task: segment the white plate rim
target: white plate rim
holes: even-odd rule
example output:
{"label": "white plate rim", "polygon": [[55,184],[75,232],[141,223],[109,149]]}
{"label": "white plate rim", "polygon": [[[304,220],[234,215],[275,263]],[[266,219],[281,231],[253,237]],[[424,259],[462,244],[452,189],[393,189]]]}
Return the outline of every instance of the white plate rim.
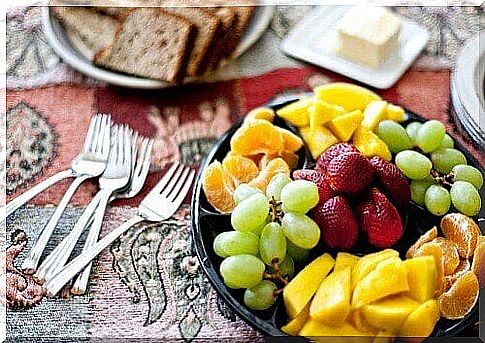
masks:
{"label": "white plate rim", "polygon": [[[72,47],[66,47],[58,35],[64,33],[59,33],[54,27],[52,22],[53,16],[48,5],[41,8],[41,19],[45,37],[50,46],[54,51],[64,62],[80,72],[95,79],[115,85],[129,88],[144,89],[161,89],[175,87],[182,85],[161,81],[122,74],[99,67],[89,61],[79,52]],[[264,33],[270,24],[275,12],[275,6],[256,6],[256,10],[249,28],[234,53],[235,58],[239,57],[254,44]],[[204,78],[187,78],[182,84],[204,82]]]}

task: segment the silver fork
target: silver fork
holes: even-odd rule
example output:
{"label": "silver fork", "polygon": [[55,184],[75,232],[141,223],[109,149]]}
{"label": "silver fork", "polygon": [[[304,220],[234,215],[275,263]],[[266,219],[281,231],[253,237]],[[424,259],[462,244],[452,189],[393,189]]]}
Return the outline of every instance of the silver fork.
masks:
{"label": "silver fork", "polygon": [[[108,159],[110,147],[110,134],[111,120],[109,115],[96,115],[91,121],[85,141],[82,153],[74,160],[71,171],[77,176],[67,190],[50,219],[43,229],[41,233],[27,255],[22,265],[22,269],[30,274],[34,272],[38,265],[39,261],[52,234],[67,205],[81,183],[88,179],[101,175],[105,168]],[[13,208],[19,204],[11,204],[18,201],[19,197],[7,205]]]}
{"label": "silver fork", "polygon": [[195,175],[195,171],[176,162],[172,166],[158,183],[142,201],[138,208],[138,214],[113,230],[90,248],[74,259],[43,285],[49,296],[55,296],[63,286],[87,265],[100,253],[124,233],[137,224],[144,221],[157,222],[161,222],[167,219],[175,213],[182,203],[189,190]]}
{"label": "silver fork", "polygon": [[[132,165],[133,171],[130,178],[129,187],[123,192],[113,194],[110,199],[110,202],[116,199],[125,199],[133,197],[138,194],[143,187],[149,170],[151,157],[151,152],[153,145],[153,140],[147,138],[139,139],[136,134],[133,140],[133,156]],[[77,278],[71,290],[72,294],[80,295],[86,292],[92,264],[90,263]],[[85,242],[83,252],[90,248],[97,240],[97,236],[95,240]],[[91,226],[91,230],[93,230],[93,226]],[[138,144],[141,147],[138,149]]]}
{"label": "silver fork", "polygon": [[[66,178],[73,177],[86,177],[86,178],[99,176],[105,169],[109,151],[109,131],[111,124],[110,116],[106,114],[98,114],[92,118],[84,143],[83,149],[77,157],[73,161],[70,168],[60,172],[50,177],[19,196],[4,206],[5,212],[1,209],[2,216],[0,221],[2,221],[17,209],[38,194],[58,182]],[[71,186],[66,194],[70,194],[71,198],[75,190],[84,179],[77,179]],[[103,148],[107,140],[108,148]],[[70,200],[66,197],[61,200]]]}
{"label": "silver fork", "polygon": [[123,189],[128,183],[130,178],[132,157],[131,140],[132,130],[127,125],[113,127],[113,142],[105,171],[99,180],[100,190],[92,200],[83,213],[71,231],[51,253],[45,260],[34,275],[35,279],[40,282],[47,280],[66,264],[75,246],[91,217],[94,212],[94,219],[87,240],[93,240],[99,229],[95,229],[101,226],[106,206],[110,197],[116,190]]}

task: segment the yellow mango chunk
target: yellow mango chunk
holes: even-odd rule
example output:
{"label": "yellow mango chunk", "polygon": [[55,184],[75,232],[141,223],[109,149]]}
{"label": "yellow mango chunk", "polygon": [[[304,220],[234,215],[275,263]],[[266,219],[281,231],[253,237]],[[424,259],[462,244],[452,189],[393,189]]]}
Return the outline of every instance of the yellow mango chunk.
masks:
{"label": "yellow mango chunk", "polygon": [[309,125],[309,107],[314,103],[314,98],[303,98],[288,105],[276,111],[276,114],[283,119],[293,125],[297,127],[303,127]]}
{"label": "yellow mango chunk", "polygon": [[403,261],[407,271],[407,277],[409,288],[408,295],[412,298],[421,303],[433,298],[436,290],[437,270],[435,260],[433,256],[421,256]]}
{"label": "yellow mango chunk", "polygon": [[386,249],[381,251],[374,253],[369,254],[362,257],[356,262],[352,271],[352,289],[354,289],[357,283],[373,270],[374,270],[378,263],[393,257],[398,257],[399,253],[395,250],[391,249]]}
{"label": "yellow mango chunk", "polygon": [[400,337],[417,337],[416,341],[422,341],[418,338],[423,338],[427,337],[431,334],[434,329],[436,323],[440,317],[440,310],[437,301],[432,299],[433,300],[429,300],[422,304],[405,319],[398,333]]}
{"label": "yellow mango chunk", "polygon": [[[373,332],[366,332],[360,331],[351,324],[345,321],[341,326],[329,326],[322,323],[313,319],[309,319],[300,331],[299,335],[309,337],[332,336],[337,336],[341,339],[352,336],[359,336],[363,337],[368,336],[372,337],[376,334]],[[359,342],[370,342],[372,338],[367,339],[359,340]]]}
{"label": "yellow mango chunk", "polygon": [[372,343],[390,343],[393,341],[393,337],[396,336],[395,334],[386,330],[380,330],[377,335],[376,335],[372,341]]}
{"label": "yellow mango chunk", "polygon": [[351,286],[351,267],[347,267],[343,269],[332,273],[323,280],[313,299],[310,309],[310,314],[311,318],[319,321],[326,325],[335,326],[341,325],[346,319],[350,310]]}
{"label": "yellow mango chunk", "polygon": [[367,322],[363,314],[362,309],[351,309],[351,311],[348,319],[350,323],[360,331],[369,332],[375,331],[376,329]]}
{"label": "yellow mango chunk", "polygon": [[310,108],[309,113],[310,127],[312,130],[330,121],[336,117],[340,115],[345,113],[344,108],[340,106],[331,104],[317,99]]}
{"label": "yellow mango chunk", "polygon": [[317,98],[332,104],[340,105],[348,112],[359,109],[359,110],[364,111],[368,104],[373,101],[381,100],[381,97],[375,93],[363,87],[353,84],[342,82],[336,82],[323,85],[315,88],[314,92]]}
{"label": "yellow mango chunk", "polygon": [[364,117],[360,125],[367,130],[374,131],[379,123],[381,121],[385,119],[387,114],[387,102],[378,100],[379,101],[371,101],[365,109],[363,113]]}
{"label": "yellow mango chunk", "polygon": [[373,132],[360,126],[355,131],[353,135],[353,143],[356,148],[366,157],[370,158],[375,156],[379,156],[385,160],[390,161],[392,157],[391,153],[386,143],[382,140]]}
{"label": "yellow mango chunk", "polygon": [[295,276],[285,287],[283,293],[284,304],[288,315],[291,319],[295,318],[305,307],[317,290],[323,280],[334,266],[334,260],[327,252],[314,260]]}
{"label": "yellow mango chunk", "polygon": [[381,262],[368,274],[361,280],[357,284],[354,290],[352,301],[352,308],[360,308],[368,304],[388,296],[408,291],[409,287],[407,281],[407,273],[402,261],[397,257],[392,257],[387,260]]}
{"label": "yellow mango chunk", "polygon": [[376,328],[383,329],[393,332],[397,332],[408,315],[414,311],[421,304],[416,301],[408,297],[402,295],[387,298],[368,305],[364,306],[363,311],[364,316],[367,322]]}
{"label": "yellow mango chunk", "polygon": [[280,329],[286,334],[294,336],[298,335],[298,334],[309,318],[309,314],[311,302],[308,302],[308,303],[302,311],[294,318],[284,326]]}
{"label": "yellow mango chunk", "polygon": [[324,152],[331,146],[339,142],[339,141],[326,127],[321,126],[316,129],[312,130],[308,127],[301,128],[300,133],[308,148],[312,156],[316,160]]}
{"label": "yellow mango chunk", "polygon": [[335,118],[328,123],[327,126],[338,139],[342,142],[347,142],[352,136],[355,131],[359,126],[363,118],[362,111],[356,110],[351,112],[341,115]]}
{"label": "yellow mango chunk", "polygon": [[353,268],[354,264],[360,259],[360,257],[349,253],[343,252],[339,252],[336,257],[335,261],[334,272],[336,272],[345,268],[345,267],[349,267]]}
{"label": "yellow mango chunk", "polygon": [[248,113],[244,119],[244,123],[246,123],[253,120],[254,119],[262,119],[271,122],[274,120],[275,114],[274,110],[270,108],[264,107],[258,107],[248,112]]}
{"label": "yellow mango chunk", "polygon": [[405,112],[403,108],[399,106],[391,104],[387,104],[386,115],[386,119],[392,120],[398,122],[402,122],[406,120],[406,117]]}

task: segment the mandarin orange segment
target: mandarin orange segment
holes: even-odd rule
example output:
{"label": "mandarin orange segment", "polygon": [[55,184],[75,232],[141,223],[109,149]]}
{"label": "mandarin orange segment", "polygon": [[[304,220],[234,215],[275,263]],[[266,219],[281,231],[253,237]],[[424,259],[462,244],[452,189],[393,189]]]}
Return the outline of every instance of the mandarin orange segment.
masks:
{"label": "mandarin orange segment", "polygon": [[271,122],[274,120],[275,114],[274,110],[270,108],[266,107],[259,107],[254,109],[249,112],[248,113],[244,119],[244,122],[247,123],[255,119],[262,119]]}
{"label": "mandarin orange segment", "polygon": [[231,176],[234,182],[235,187],[242,183],[247,183],[256,177],[259,173],[259,169],[255,162],[250,159],[245,157],[232,154],[223,159],[222,166],[224,171]]}
{"label": "mandarin orange segment", "polygon": [[261,170],[256,178],[249,182],[249,185],[257,188],[264,192],[266,191],[266,187],[274,176],[279,173],[283,173],[288,176],[290,176],[290,168],[282,158],[276,158],[268,162],[265,168]]}
{"label": "mandarin orange segment", "polygon": [[233,199],[234,185],[232,178],[224,171],[221,162],[215,161],[210,164],[205,170],[202,176],[202,186],[208,202],[218,211],[224,213],[229,213],[235,208],[235,203]]}
{"label": "mandarin orange segment", "polygon": [[472,271],[468,271],[461,276],[451,287],[448,291],[442,294],[438,299],[441,315],[443,317],[449,319],[460,319],[465,317],[473,308],[478,300],[479,292],[479,283],[477,277]]}
{"label": "mandarin orange segment", "polygon": [[443,292],[444,280],[444,257],[442,249],[440,245],[436,243],[431,242],[427,242],[422,245],[417,250],[413,257],[422,256],[433,256],[435,260],[436,266],[436,272],[437,277],[436,284],[436,290],[435,294],[439,295]]}
{"label": "mandarin orange segment", "polygon": [[437,237],[430,242],[436,243],[441,246],[443,252],[444,264],[444,274],[447,275],[453,274],[456,269],[460,263],[460,259],[457,248],[455,243],[442,237]]}
{"label": "mandarin orange segment", "polygon": [[446,238],[454,242],[457,246],[459,255],[463,258],[470,258],[474,253],[478,238],[482,234],[478,226],[474,221],[474,220],[460,213],[452,213],[444,216],[441,221],[441,228],[443,233]]}
{"label": "mandarin orange segment", "polygon": [[303,146],[303,142],[301,138],[289,131],[285,129],[278,127],[275,128],[282,134],[284,142],[284,151],[291,152],[296,152]]}
{"label": "mandarin orange segment", "polygon": [[284,150],[284,143],[283,136],[272,123],[262,119],[255,119],[240,127],[231,138],[230,146],[233,152],[239,155],[246,156],[260,154],[260,153],[267,154],[275,154]]}
{"label": "mandarin orange segment", "polygon": [[473,256],[473,260],[472,264],[471,269],[475,274],[479,281],[480,287],[485,287],[485,236],[479,236],[478,242]]}
{"label": "mandarin orange segment", "polygon": [[468,271],[469,271],[471,266],[470,262],[466,259],[462,259],[452,275],[446,275],[445,278],[444,291],[445,291],[449,290],[456,280]]}
{"label": "mandarin orange segment", "polygon": [[408,259],[412,258],[415,254],[418,249],[425,243],[429,242],[436,238],[438,234],[437,228],[433,226],[433,228],[424,233],[408,250],[405,257]]}

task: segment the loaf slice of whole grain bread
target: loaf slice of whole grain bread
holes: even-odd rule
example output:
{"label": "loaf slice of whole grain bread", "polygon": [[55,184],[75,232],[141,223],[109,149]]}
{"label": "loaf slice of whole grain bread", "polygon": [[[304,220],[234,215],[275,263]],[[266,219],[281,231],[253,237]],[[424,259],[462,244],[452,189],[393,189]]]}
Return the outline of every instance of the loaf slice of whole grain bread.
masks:
{"label": "loaf slice of whole grain bread", "polygon": [[121,19],[113,43],[107,48],[99,52],[94,59],[96,63],[115,70],[135,75],[172,82],[176,82],[180,80],[185,70],[187,60],[192,50],[192,41],[194,29],[194,25],[184,18],[158,8],[139,8],[128,11]]}

